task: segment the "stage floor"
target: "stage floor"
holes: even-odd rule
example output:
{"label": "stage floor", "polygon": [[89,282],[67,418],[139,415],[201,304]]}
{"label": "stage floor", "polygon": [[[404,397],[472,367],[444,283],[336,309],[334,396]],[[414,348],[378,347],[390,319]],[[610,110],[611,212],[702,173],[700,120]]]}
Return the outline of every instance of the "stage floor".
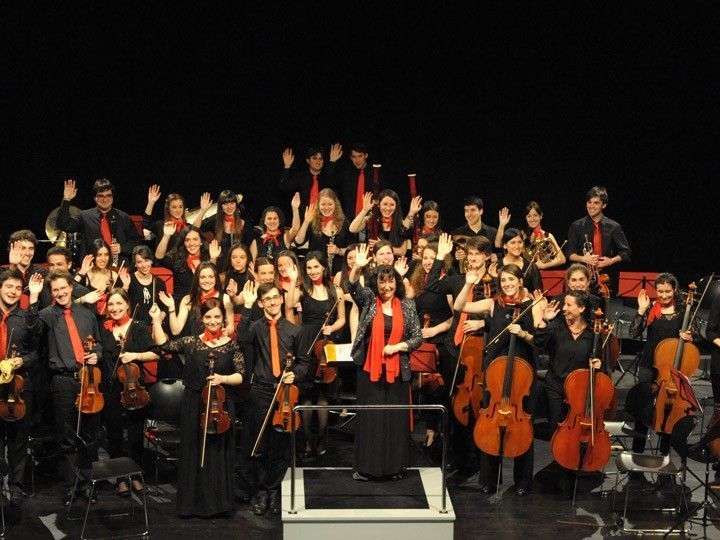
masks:
{"label": "stage floor", "polygon": [[[455,539],[465,539],[481,537],[506,538],[519,538],[530,535],[535,538],[561,537],[565,539],[584,538],[621,537],[617,517],[622,515],[624,487],[618,492],[616,502],[617,514],[610,510],[612,495],[602,496],[602,489],[611,490],[615,481],[611,473],[603,480],[596,475],[581,479],[575,507],[557,491],[549,490],[544,486],[549,474],[547,467],[552,460],[547,440],[535,439],[535,465],[536,481],[533,491],[526,497],[518,498],[512,488],[512,460],[506,460],[503,469],[504,482],[497,496],[484,495],[478,490],[477,477],[471,470],[453,472],[448,479],[448,488],[456,516]],[[239,504],[237,512],[231,517],[215,519],[180,519],[175,516],[175,491],[172,483],[172,471],[168,469],[161,476],[162,495],[148,495],[148,503],[151,537],[157,539],[198,537],[260,539],[282,538],[282,524],[279,516],[254,516],[247,504]],[[25,499],[21,517],[6,506],[8,525],[6,537],[10,539],[45,539],[78,538],[82,521],[66,521],[65,508],[61,506],[62,490],[56,481],[57,463],[46,462],[40,466],[37,475],[36,497]],[[631,488],[648,490],[632,496],[628,525],[658,528],[668,527],[674,520],[672,515],[650,512],[647,508],[673,505],[672,486],[653,491],[653,484],[633,484]],[[115,527],[113,518],[98,518],[102,513],[123,510],[128,501],[116,497],[113,486],[105,485],[101,491],[99,504],[91,508],[90,535],[103,536],[111,534],[106,527],[111,525],[118,535],[127,529]],[[308,463],[309,467],[349,466],[352,462],[352,440],[347,430],[332,430],[329,442],[328,456]],[[416,443],[412,451],[413,467],[433,466],[433,458]],[[697,378],[692,382],[698,397],[703,404],[711,394],[709,381]],[[618,401],[621,405],[632,380],[628,374],[620,385]],[[707,535],[711,538],[720,538],[720,520],[709,524]],[[705,466],[691,460],[690,469],[703,478]],[[692,503],[702,501],[702,490],[692,491]],[[698,486],[698,482],[688,475],[687,483],[690,489]],[[691,534],[702,536],[702,528],[695,525]],[[416,441],[422,440],[421,426],[418,422]],[[606,470],[610,473],[616,469],[612,459]],[[679,465],[679,457],[673,451],[672,460]],[[706,409],[708,420],[712,413],[712,405]],[[322,482],[332,481],[322,472]],[[349,471],[335,471],[340,475],[350,475]],[[357,482],[357,490],[361,489],[365,482]],[[140,525],[140,516],[136,514],[136,524]]]}

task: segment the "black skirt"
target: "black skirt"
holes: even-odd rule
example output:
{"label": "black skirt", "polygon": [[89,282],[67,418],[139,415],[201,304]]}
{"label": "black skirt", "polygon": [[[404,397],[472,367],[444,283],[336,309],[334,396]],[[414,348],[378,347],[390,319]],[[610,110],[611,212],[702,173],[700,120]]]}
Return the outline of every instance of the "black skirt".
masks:
{"label": "black skirt", "polygon": [[[358,411],[355,422],[354,470],[366,476],[379,477],[398,474],[409,466],[410,410],[382,410],[380,411]],[[369,374],[359,367],[357,373],[357,405],[386,404],[397,404],[408,405],[410,400],[410,383],[401,381],[399,377],[392,383],[386,382],[384,370],[378,382],[370,382]]]}

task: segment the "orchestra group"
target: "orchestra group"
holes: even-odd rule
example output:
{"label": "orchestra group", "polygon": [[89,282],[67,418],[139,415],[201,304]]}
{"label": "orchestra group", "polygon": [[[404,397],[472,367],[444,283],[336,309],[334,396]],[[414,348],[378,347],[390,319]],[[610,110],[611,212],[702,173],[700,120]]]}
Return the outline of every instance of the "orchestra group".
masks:
{"label": "orchestra group", "polygon": [[[162,196],[160,185],[149,186],[141,233],[129,215],[113,205],[115,188],[107,178],[94,181],[92,208],[74,212],[75,180],[65,180],[56,228],[77,239],[73,251],[62,245],[51,246],[42,267],[34,258],[37,236],[25,228],[9,235],[9,259],[0,276],[0,423],[9,466],[9,502],[22,506],[29,434],[40,425],[51,425],[55,448],[72,459],[63,470],[65,504],[78,495],[94,502],[99,494],[76,480],[76,468],[89,469],[101,446],[111,458],[125,455],[142,464],[147,419],[152,419],[151,389],[170,371],[183,382],[176,506],[179,516],[229,516],[243,499],[255,514],[280,513],[280,486],[290,460],[290,428],[300,427],[298,458],[311,462],[327,454],[328,410],[306,411],[292,419],[293,404],[336,404],[342,418],[352,419],[354,439],[353,478],[361,482],[402,477],[410,462],[410,437],[416,421],[423,419],[428,449],[447,435],[452,468],[476,458],[482,493],[497,492],[502,458],[514,458],[513,491],[521,497],[533,489],[533,416],[542,411],[554,433],[551,445],[557,468],[557,489],[567,494],[575,471],[600,471],[610,457],[610,443],[602,422],[618,409],[612,381],[614,334],[606,309],[620,266],[630,260],[631,250],[622,226],[605,215],[609,195],[601,185],[587,191],[584,216],[571,224],[565,240],[543,229],[541,204],[529,202],[521,219],[500,208],[497,229],[486,224],[482,198],[471,194],[449,210],[417,195],[412,174],[408,212],[377,166],[370,164],[365,144],[352,144],[346,169],[340,170],[341,144],[331,145],[327,157],[321,147],[309,148],[300,167],[291,148],[283,151],[277,203],[262,210],[259,225],[248,221],[239,194],[227,188],[216,197],[204,192],[197,210],[189,213],[183,195],[168,193],[161,212],[154,207]],[[641,435],[651,428],[660,435],[660,451],[668,453],[674,426],[694,411],[678,390],[673,367],[691,377],[683,363],[699,338],[691,289],[685,294],[673,274],[661,273],[654,282],[655,301],[641,288],[630,336],[648,333],[638,368],[638,385],[630,391],[626,407]],[[344,411],[339,393],[353,394],[357,405],[409,405],[418,401],[446,405],[452,418],[449,433],[441,434],[438,415],[403,409]],[[706,334],[712,346],[711,378],[716,407],[720,406],[720,300],[714,299]],[[541,270],[566,267],[564,291],[550,299],[544,292]],[[325,357],[330,344],[351,344],[350,361],[336,364]],[[139,478],[115,483],[116,496],[127,497],[146,489]],[[158,266],[172,272],[172,293],[154,272]],[[451,231],[443,226],[463,209],[465,225]],[[547,358],[547,373],[538,380],[538,359]],[[288,224],[281,208],[289,202],[293,213]],[[643,452],[645,438],[636,438],[632,450]]]}

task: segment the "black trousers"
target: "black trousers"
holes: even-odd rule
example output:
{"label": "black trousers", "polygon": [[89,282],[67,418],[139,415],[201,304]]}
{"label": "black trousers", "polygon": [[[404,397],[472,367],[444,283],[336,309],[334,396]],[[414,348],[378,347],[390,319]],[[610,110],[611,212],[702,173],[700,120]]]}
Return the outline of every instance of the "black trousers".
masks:
{"label": "black trousers", "polygon": [[[641,366],[638,371],[638,382],[636,386],[632,388],[628,395],[628,404],[626,404],[626,408],[635,419],[635,431],[643,435],[647,435],[650,419],[647,410],[650,407],[643,407],[643,405],[652,405],[655,397],[650,387],[651,383],[656,379],[656,369]],[[667,455],[670,450],[670,436],[666,434],[659,434],[659,449],[662,455]],[[638,453],[642,453],[645,449],[647,437],[633,439],[632,451]],[[630,407],[630,401],[635,402]]]}
{"label": "black trousers", "polygon": [[7,448],[7,457],[10,469],[9,470],[8,485],[22,486],[24,482],[25,472],[27,462],[28,442],[32,420],[32,410],[34,393],[31,388],[25,388],[22,395],[25,405],[25,416],[20,420],[11,422],[0,420],[0,456],[4,457]]}
{"label": "black trousers", "polygon": [[290,438],[289,434],[276,431],[271,424],[266,428],[259,449],[260,455],[256,457],[251,456],[252,450],[275,391],[272,387],[254,383],[250,390],[248,401],[244,410],[243,424],[245,428],[241,438],[238,472],[240,486],[251,496],[261,490],[274,491],[279,490],[283,478],[290,463]]}
{"label": "black trousers", "polygon": [[[50,390],[55,416],[55,441],[68,453],[77,452],[78,466],[81,470],[89,471],[93,462],[98,460],[98,449],[97,436],[102,414],[82,414],[80,434],[81,441],[75,437],[78,413],[75,404],[76,398],[80,390],[80,383],[71,376],[56,374],[51,381]],[[74,473],[71,465],[64,471],[65,481],[68,486],[74,482]]]}
{"label": "black trousers", "polygon": [[[151,403],[141,409],[131,410],[126,409],[121,405],[120,395],[123,385],[116,379],[113,383],[111,388],[104,390],[105,400],[105,406],[102,412],[104,422],[107,428],[108,440],[107,452],[111,458],[120,457],[126,455],[123,446],[123,432],[127,430],[127,440],[128,444],[127,455],[138,464],[142,466],[142,461],[144,449],[144,423],[149,414]],[[145,390],[150,390],[147,385]]]}

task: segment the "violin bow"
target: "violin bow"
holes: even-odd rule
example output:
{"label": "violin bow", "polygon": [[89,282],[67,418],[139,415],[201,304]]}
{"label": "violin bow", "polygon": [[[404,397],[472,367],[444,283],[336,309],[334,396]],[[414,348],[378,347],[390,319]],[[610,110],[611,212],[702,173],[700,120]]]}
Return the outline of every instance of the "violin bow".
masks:
{"label": "violin bow", "polygon": [[[204,468],[205,448],[206,448],[207,434],[208,423],[209,419],[210,403],[212,401],[211,390],[211,381],[208,379],[207,384],[208,394],[206,402],[205,413],[205,420],[203,430],[203,439],[202,444],[200,468]],[[214,368],[215,354],[211,351],[208,355],[208,359],[210,364],[210,373],[213,374],[214,372]]]}
{"label": "violin bow", "polygon": [[317,334],[313,340],[306,354],[306,357],[310,355],[314,348],[315,344],[319,338],[322,332],[323,328],[329,320],[333,312],[336,308],[340,301],[340,297],[338,297],[333,305],[326,315],[326,317]]}
{"label": "violin bow", "polygon": [[715,274],[713,271],[708,279],[707,283],[700,298],[694,311],[691,317],[690,322],[688,327],[692,326],[692,324],[697,314],[701,304],[708,290],[713,278]]}
{"label": "violin bow", "polygon": [[495,344],[500,338],[502,336],[508,331],[510,326],[515,323],[522,318],[522,316],[530,310],[541,301],[542,301],[549,290],[549,288],[542,292],[542,297],[537,300],[533,302],[523,310],[521,311],[519,315],[512,320],[504,329],[489,342],[485,348],[485,351],[487,351],[491,345]]}
{"label": "violin bow", "polygon": [[115,364],[113,368],[111,379],[109,385],[112,389],[116,375],[117,370],[119,366],[120,355],[124,354],[125,344],[129,335],[132,330],[132,322],[135,318],[135,317],[139,304],[136,304],[133,310],[131,317],[131,323],[128,329],[128,331],[124,339],[120,335],[120,339],[117,340],[121,342],[121,346]]}
{"label": "violin bow", "polygon": [[[266,413],[262,426],[254,445],[251,453],[251,457],[256,457],[259,446],[266,429],[275,403],[281,390],[285,383],[283,382],[285,374],[287,373],[290,368],[292,358],[288,358],[285,369],[283,371],[280,377],[280,381],[271,401],[267,412]],[[292,357],[291,353],[287,353],[289,357]]]}

